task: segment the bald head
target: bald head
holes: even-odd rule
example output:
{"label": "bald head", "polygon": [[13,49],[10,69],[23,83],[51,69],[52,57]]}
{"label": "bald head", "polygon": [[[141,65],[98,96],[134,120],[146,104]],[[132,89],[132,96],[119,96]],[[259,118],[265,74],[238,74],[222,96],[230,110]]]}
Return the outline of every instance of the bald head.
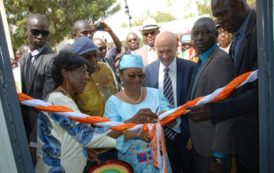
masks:
{"label": "bald head", "polygon": [[206,23],[206,26],[207,24],[209,31],[210,29],[210,32],[217,34],[216,25],[216,24],[211,18],[207,17],[203,17],[201,18],[200,18],[194,23],[193,28],[198,25],[202,23]]}
{"label": "bald head", "polygon": [[168,44],[173,44],[171,45],[176,46],[177,42],[177,38],[176,34],[175,34],[171,32],[165,31],[166,32],[162,32],[158,34],[156,38],[155,43],[156,49],[158,44],[158,46],[159,46],[163,44],[165,44],[165,42],[168,42]]}
{"label": "bald head", "polygon": [[78,20],[74,23],[73,28],[73,37],[76,39],[82,36],[84,36],[89,37],[90,35],[91,30],[89,22],[86,20]]}
{"label": "bald head", "polygon": [[45,45],[47,41],[49,33],[49,22],[46,16],[42,14],[31,14],[27,19],[27,36],[28,36],[27,40],[31,50],[39,49]]}
{"label": "bald head", "polygon": [[94,42],[97,47],[97,53],[98,57],[102,57],[103,58],[105,57],[107,52],[107,48],[106,44],[104,40],[100,38],[94,38],[93,40]]}
{"label": "bald head", "polygon": [[133,32],[131,32],[127,34],[126,41],[127,46],[129,50],[133,51],[139,48],[139,38],[137,34]]}
{"label": "bald head", "polygon": [[49,23],[49,22],[46,16],[42,14],[33,14],[29,16],[28,15],[27,22],[27,26],[30,27],[28,26],[38,25],[42,25],[47,26],[48,29]]}
{"label": "bald head", "polygon": [[169,32],[165,31],[167,32],[162,32],[157,35],[155,42],[156,51],[158,55],[159,60],[166,66],[168,66],[173,61],[176,56],[177,46],[177,38],[176,34],[172,33],[173,32]]}

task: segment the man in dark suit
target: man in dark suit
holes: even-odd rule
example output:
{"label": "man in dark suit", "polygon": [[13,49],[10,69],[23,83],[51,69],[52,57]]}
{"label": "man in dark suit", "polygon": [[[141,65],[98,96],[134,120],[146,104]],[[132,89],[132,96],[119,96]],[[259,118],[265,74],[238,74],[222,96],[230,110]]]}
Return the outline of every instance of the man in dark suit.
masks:
{"label": "man in dark suit", "polygon": [[[197,20],[193,27],[191,36],[199,56],[199,66],[197,69],[192,82],[189,98],[190,100],[209,94],[218,88],[222,87],[229,83],[235,77],[235,72],[232,60],[229,55],[218,47],[216,43],[218,34],[213,20],[207,17],[204,17]],[[195,168],[197,173],[220,172],[230,172],[232,143],[232,128],[233,120],[224,121],[223,123],[214,124],[210,121],[196,122],[190,119],[189,122],[191,138],[193,143],[193,151],[195,163]]]}
{"label": "man in dark suit", "polygon": [[[172,105],[176,107],[181,105],[185,103],[187,98],[187,94],[189,89],[189,84],[191,80],[191,76],[195,68],[196,64],[190,61],[185,60],[177,58],[176,55],[177,46],[176,35],[170,32],[161,32],[156,38],[156,50],[159,60],[156,61],[148,65],[145,69],[145,85],[149,87],[158,88],[168,99]],[[180,118],[181,122],[181,133],[177,134],[171,131],[170,127],[165,127],[166,141],[167,150],[173,172],[183,172],[190,173],[194,172],[194,167],[193,162],[192,153],[190,149],[189,136],[188,121],[185,117]],[[172,101],[166,96],[165,91],[165,74],[164,70],[168,68],[168,73],[171,79],[172,87]]]}
{"label": "man in dark suit", "polygon": [[[259,142],[258,107],[258,90],[257,81],[250,84],[247,84],[236,90],[231,97],[223,101],[208,104],[195,107],[195,111],[192,111],[190,117],[196,120],[202,120],[211,117],[212,122],[218,123],[228,119],[234,118],[234,127],[233,125],[234,132],[237,172],[242,173],[255,173],[259,172]],[[234,39],[231,45],[230,54],[233,60],[236,71],[236,75],[240,75],[246,72],[257,69],[257,57],[256,12],[248,7],[246,0],[212,0],[211,5],[212,11],[214,16],[217,17],[217,22],[228,31],[234,34]]]}
{"label": "man in dark suit", "polygon": [[[53,52],[50,47],[46,44],[48,39],[49,31],[49,24],[48,20],[46,16],[41,14],[33,14],[27,18],[27,38],[30,49],[29,52],[24,54],[20,61],[21,69],[22,91],[23,93],[27,94],[36,99],[44,99],[49,93],[55,89],[55,85],[53,80],[51,76],[51,69],[52,61],[54,56]],[[38,111],[32,108],[23,106],[22,110],[24,122],[26,130],[28,136],[30,141],[30,147],[35,149],[36,145],[37,135],[36,124]],[[35,154],[33,149],[32,154],[34,159]]]}

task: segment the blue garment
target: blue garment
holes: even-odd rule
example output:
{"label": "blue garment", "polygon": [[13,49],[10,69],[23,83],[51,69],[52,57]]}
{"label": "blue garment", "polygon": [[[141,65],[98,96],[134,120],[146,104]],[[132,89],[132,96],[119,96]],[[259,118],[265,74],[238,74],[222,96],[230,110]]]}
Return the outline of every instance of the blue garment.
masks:
{"label": "blue garment", "polygon": [[204,52],[199,55],[199,59],[201,63],[200,66],[202,66],[206,61],[210,54],[214,51],[217,46],[217,44],[214,44],[213,46]]}
{"label": "blue garment", "polygon": [[241,43],[245,36],[246,32],[248,28],[248,23],[250,20],[251,16],[251,12],[250,11],[247,17],[246,17],[244,21],[236,32],[234,36],[234,38],[233,42],[232,47],[231,46],[232,51],[231,55],[233,60],[234,60],[234,64],[236,64],[237,59],[236,58],[240,49],[240,47]]}
{"label": "blue garment", "polygon": [[[94,128],[87,124],[84,124],[73,121],[65,115],[61,115],[53,113],[44,112],[39,114],[38,122],[37,127],[38,131],[37,144],[37,162],[35,170],[38,173],[54,173],[52,172],[64,173],[62,172],[71,173],[82,172],[86,164],[87,159],[87,155],[86,148],[98,148],[115,147],[115,140],[107,136],[103,128]],[[68,107],[75,112],[80,113],[79,109],[73,100],[59,92],[52,92],[46,100],[54,105],[60,105]]]}
{"label": "blue garment", "polygon": [[[150,88],[146,88],[147,92],[146,98],[142,102],[138,104],[130,104],[125,102],[121,100],[115,96],[111,96],[106,103],[104,116],[112,120],[121,122],[127,120],[136,114],[140,109],[145,108],[150,108],[154,112],[156,112],[159,106],[159,112],[172,109],[172,108],[166,98],[160,93],[158,89]],[[137,138],[131,139],[125,142],[123,134],[117,138],[116,144],[116,148],[118,151],[118,158],[129,163],[133,168],[135,173],[159,173],[158,169],[154,168],[153,161],[153,156],[150,144],[143,141]],[[170,166],[167,160],[168,166],[168,172],[171,172]]]}

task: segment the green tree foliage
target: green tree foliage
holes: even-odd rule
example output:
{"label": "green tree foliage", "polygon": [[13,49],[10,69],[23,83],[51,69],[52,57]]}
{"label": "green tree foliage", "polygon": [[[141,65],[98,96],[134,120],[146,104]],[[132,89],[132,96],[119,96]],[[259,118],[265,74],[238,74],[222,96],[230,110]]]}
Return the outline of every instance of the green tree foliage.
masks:
{"label": "green tree foliage", "polygon": [[48,16],[50,23],[50,44],[54,46],[61,41],[66,37],[70,36],[71,32],[71,27],[76,20],[83,19],[88,19],[91,21],[95,21],[101,18],[105,18],[115,13],[120,10],[120,4],[116,4],[116,0],[4,0],[5,7],[10,27],[13,47],[16,48],[23,44],[26,44],[26,30],[25,26],[26,18],[29,14],[38,13],[45,14]]}
{"label": "green tree foliage", "polygon": [[211,13],[210,2],[212,1],[208,0],[204,0],[203,2],[201,1],[196,1],[196,3],[198,11],[198,15],[203,15],[207,14],[211,16],[209,17],[212,17],[212,11]]}
{"label": "green tree foliage", "polygon": [[169,13],[165,12],[157,12],[157,13],[154,17],[154,18],[158,24],[159,23],[166,22],[175,20],[177,18],[173,16]]}
{"label": "green tree foliage", "polygon": [[[171,21],[176,20],[176,17],[172,16],[170,13],[164,12],[160,12],[158,11],[155,15],[149,14],[145,15],[147,16],[145,17],[138,18],[133,21],[132,26],[142,26],[145,19],[150,17],[155,19],[156,22],[159,23]],[[126,26],[128,25],[124,25],[122,26]]]}

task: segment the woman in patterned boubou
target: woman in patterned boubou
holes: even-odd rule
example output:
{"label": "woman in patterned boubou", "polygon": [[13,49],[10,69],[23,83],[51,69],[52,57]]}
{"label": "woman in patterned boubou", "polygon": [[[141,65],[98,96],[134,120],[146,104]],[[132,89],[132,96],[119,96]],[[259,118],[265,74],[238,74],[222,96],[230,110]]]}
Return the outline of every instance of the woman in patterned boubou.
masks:
{"label": "woman in patterned boubou", "polygon": [[[87,159],[86,148],[99,148],[103,147],[106,148],[115,146],[116,141],[112,138],[108,137],[100,128],[94,128],[87,124],[82,124],[71,120],[65,116],[58,115],[54,113],[43,112],[39,114],[38,125],[38,139],[37,153],[38,161],[36,167],[36,173],[50,173],[54,172],[65,173],[76,173],[83,172]],[[46,101],[55,105],[61,105],[69,108],[76,112],[81,113],[72,98],[78,93],[82,91],[87,83],[88,77],[87,67],[88,63],[85,59],[78,55],[68,52],[61,52],[54,60],[52,68],[52,77],[58,87],[54,92],[50,93]]]}

